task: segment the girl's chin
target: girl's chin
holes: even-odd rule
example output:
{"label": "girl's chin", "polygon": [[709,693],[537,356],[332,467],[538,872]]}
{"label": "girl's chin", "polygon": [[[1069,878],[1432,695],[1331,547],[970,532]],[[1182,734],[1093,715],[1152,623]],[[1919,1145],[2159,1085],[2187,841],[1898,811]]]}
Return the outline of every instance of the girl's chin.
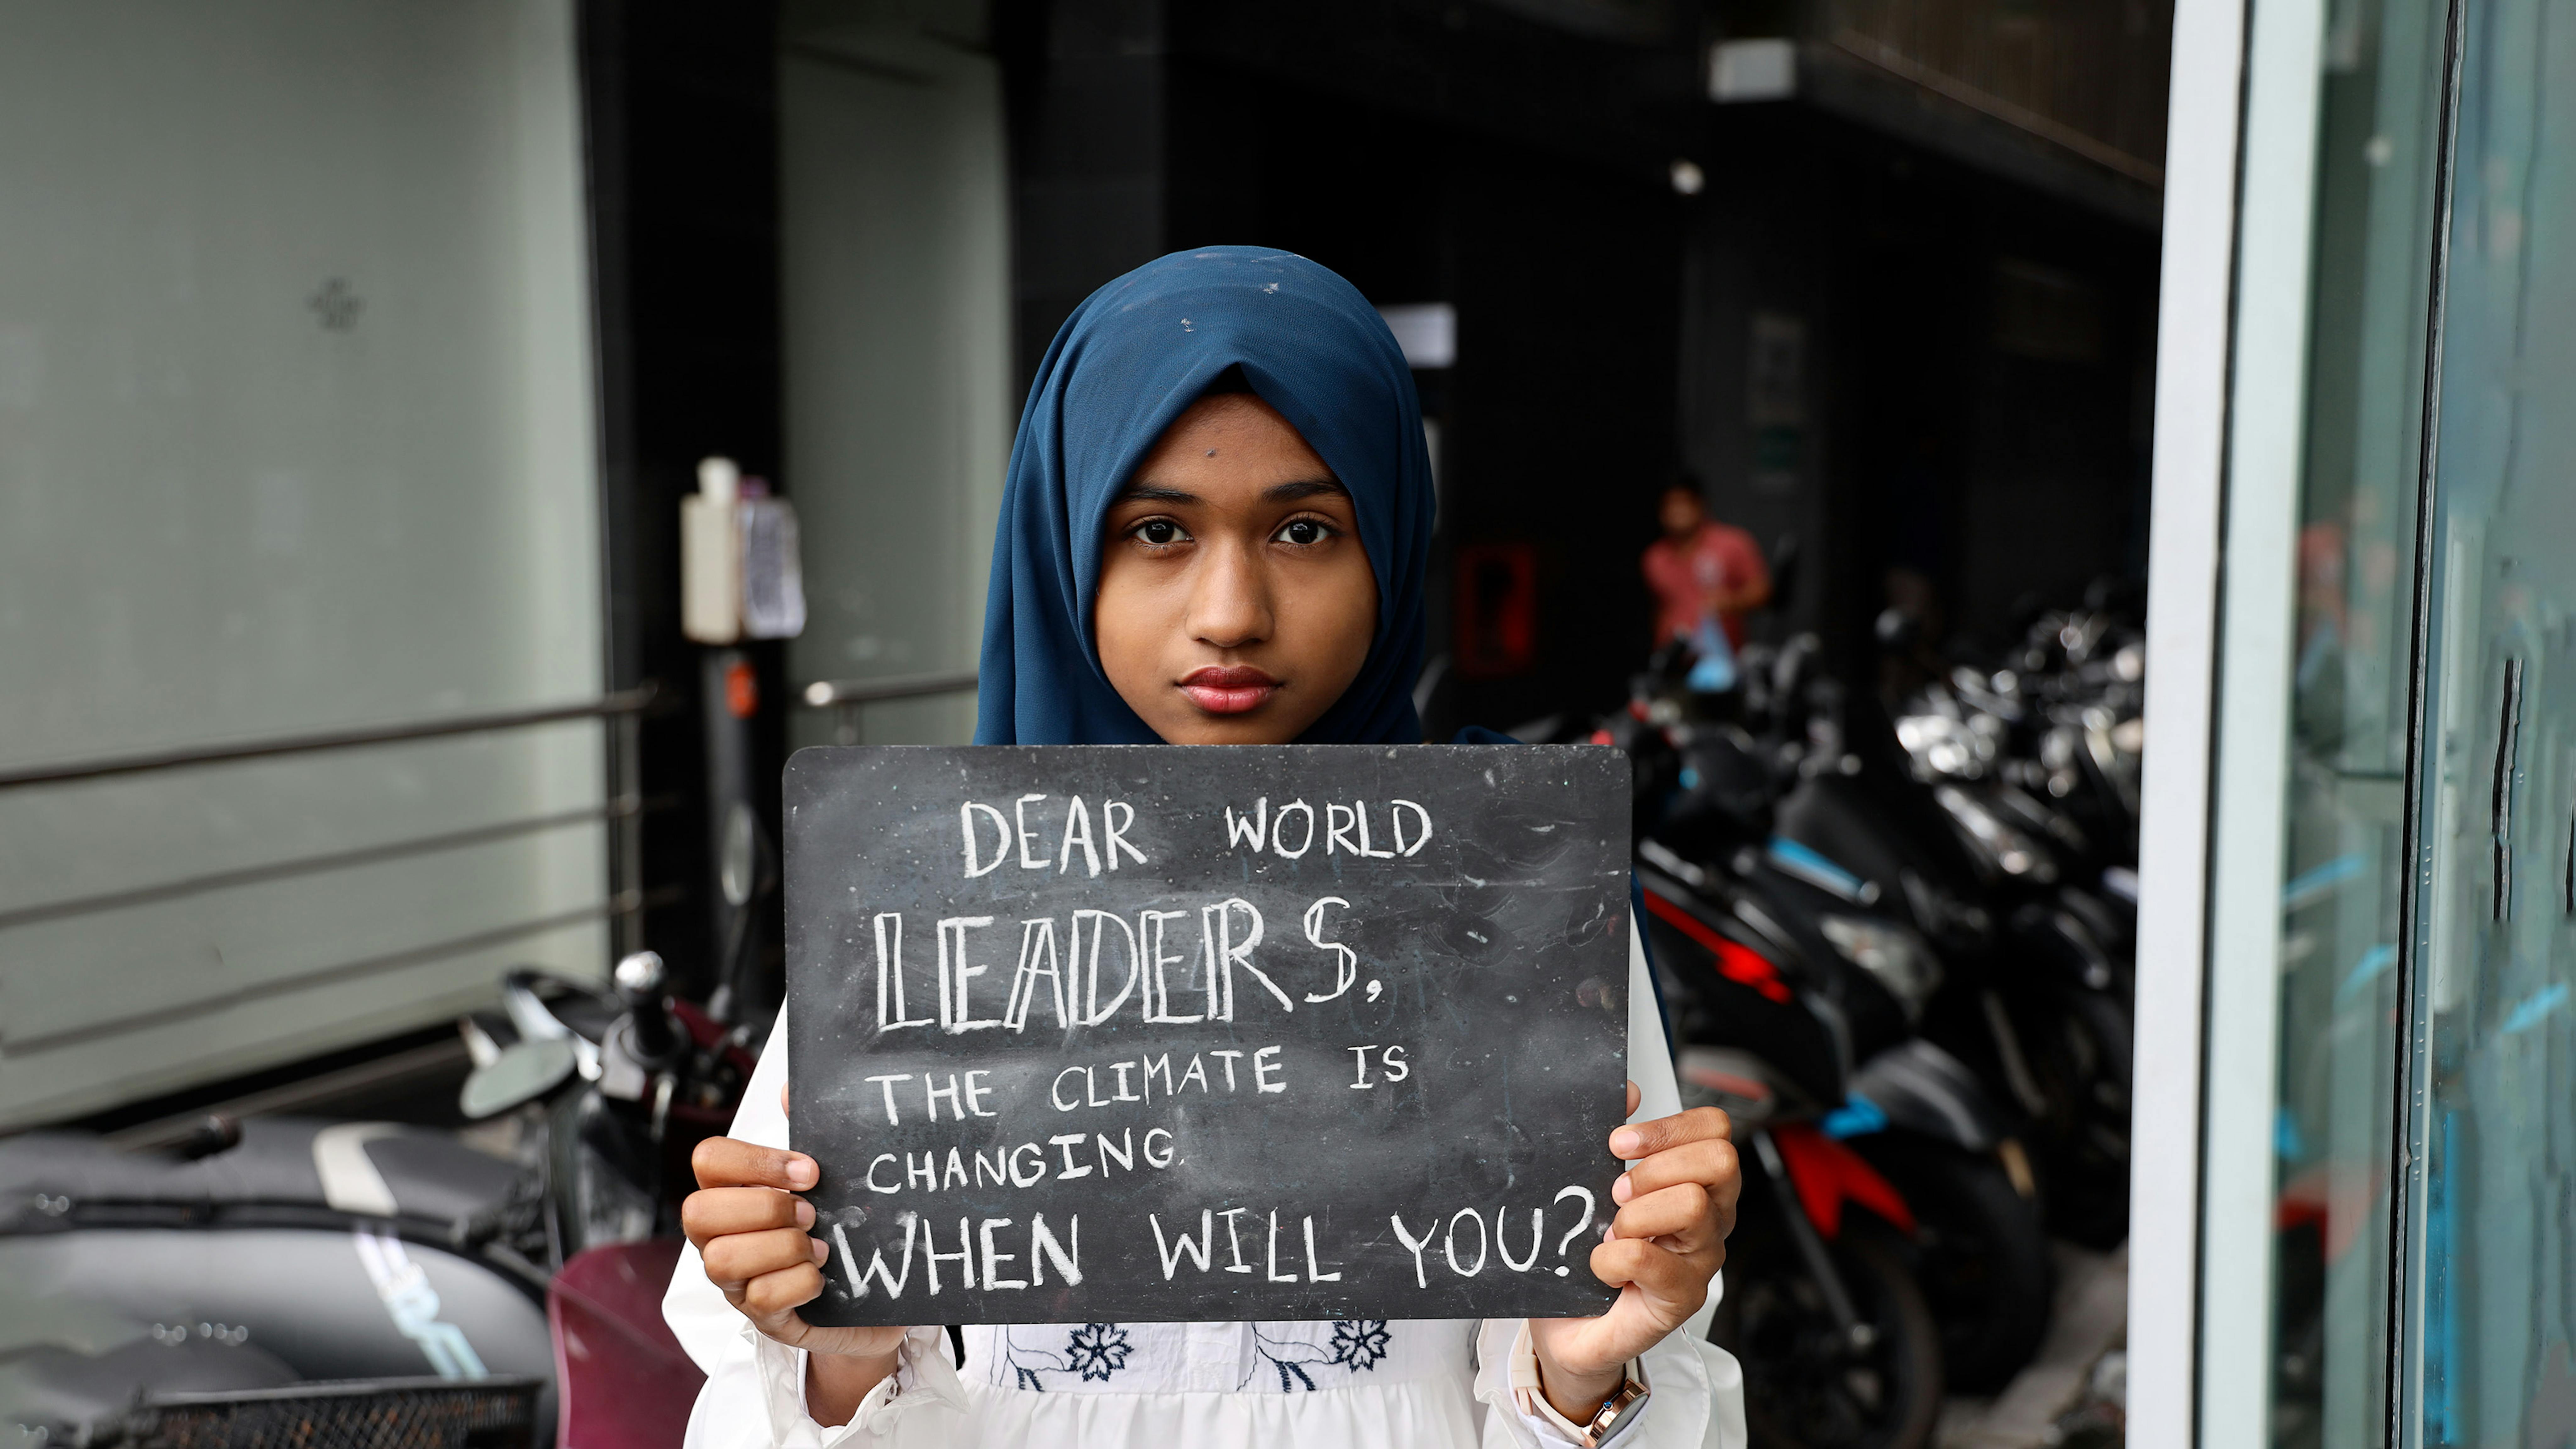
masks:
{"label": "girl's chin", "polygon": [[1167,743],[1191,745],[1260,745],[1293,743],[1308,722],[1292,720],[1274,706],[1232,713],[1210,712],[1194,705],[1156,723],[1156,731]]}

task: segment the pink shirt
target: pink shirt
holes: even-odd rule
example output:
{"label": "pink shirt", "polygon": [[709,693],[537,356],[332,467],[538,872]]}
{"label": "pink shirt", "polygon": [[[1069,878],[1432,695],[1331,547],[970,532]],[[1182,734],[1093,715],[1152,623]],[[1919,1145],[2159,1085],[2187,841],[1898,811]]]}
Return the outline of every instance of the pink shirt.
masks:
{"label": "pink shirt", "polygon": [[1703,523],[1684,545],[1665,537],[1646,548],[1641,560],[1641,572],[1658,599],[1657,642],[1691,635],[1705,614],[1717,611],[1731,646],[1742,646],[1742,610],[1716,610],[1714,602],[1719,595],[1753,588],[1768,591],[1768,571],[1757,542],[1744,530],[1712,520]]}

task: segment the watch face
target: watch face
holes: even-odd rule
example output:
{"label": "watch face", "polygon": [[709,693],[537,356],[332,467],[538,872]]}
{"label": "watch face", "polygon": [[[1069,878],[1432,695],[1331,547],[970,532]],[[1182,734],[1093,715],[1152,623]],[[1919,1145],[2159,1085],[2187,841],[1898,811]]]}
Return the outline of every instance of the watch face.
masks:
{"label": "watch face", "polygon": [[1639,1412],[1651,1395],[1649,1388],[1631,1377],[1601,1408],[1587,1427],[1585,1442],[1592,1449],[1609,1444],[1637,1420]]}

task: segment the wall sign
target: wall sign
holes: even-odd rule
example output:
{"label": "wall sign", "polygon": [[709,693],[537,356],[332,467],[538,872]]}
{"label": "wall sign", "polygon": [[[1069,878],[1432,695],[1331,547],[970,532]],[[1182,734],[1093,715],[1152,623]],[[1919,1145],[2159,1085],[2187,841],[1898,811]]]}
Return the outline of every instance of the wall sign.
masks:
{"label": "wall sign", "polygon": [[1598,1313],[1614,1295],[1588,1271],[1619,1167],[1604,1142],[1624,1115],[1630,782],[1622,756],[1593,747],[1182,747],[808,748],[785,771],[792,1142],[822,1165],[814,1233],[828,1245],[825,1294],[803,1310],[817,1324],[869,1324],[1552,1316]]}

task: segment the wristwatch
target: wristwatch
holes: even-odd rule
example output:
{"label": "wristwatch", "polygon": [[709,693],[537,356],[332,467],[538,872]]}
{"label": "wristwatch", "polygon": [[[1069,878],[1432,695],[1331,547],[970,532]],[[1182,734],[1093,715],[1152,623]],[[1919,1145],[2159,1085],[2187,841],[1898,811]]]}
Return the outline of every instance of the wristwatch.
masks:
{"label": "wristwatch", "polygon": [[1637,1423],[1651,1394],[1650,1387],[1642,1376],[1642,1364],[1631,1359],[1624,1372],[1623,1381],[1582,1428],[1581,1449],[1600,1449],[1621,1437]]}

